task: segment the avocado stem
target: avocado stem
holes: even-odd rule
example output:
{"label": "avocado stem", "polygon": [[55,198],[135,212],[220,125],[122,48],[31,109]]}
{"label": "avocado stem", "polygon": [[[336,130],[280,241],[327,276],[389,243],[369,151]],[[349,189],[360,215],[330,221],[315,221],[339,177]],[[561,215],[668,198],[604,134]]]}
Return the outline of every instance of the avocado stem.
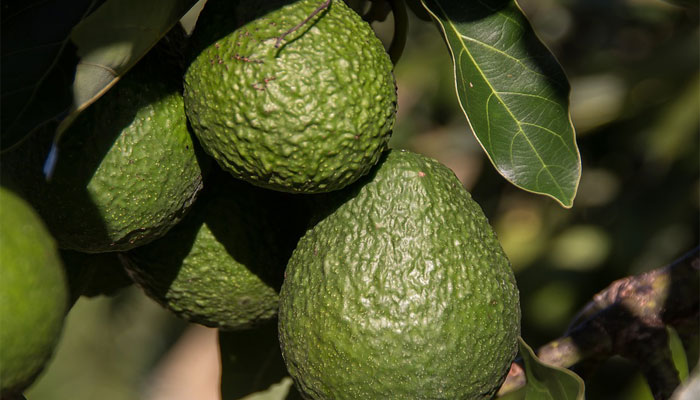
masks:
{"label": "avocado stem", "polygon": [[329,7],[332,0],[325,0],[323,4],[316,8],[308,17],[298,24],[287,31],[277,38],[275,45],[275,48],[279,48],[283,39],[290,34],[294,32],[307,23],[315,16],[322,11]]}
{"label": "avocado stem", "polygon": [[390,0],[389,1],[394,19],[394,34],[388,50],[389,55],[393,64],[397,64],[403,52],[406,43],[408,27],[408,19],[404,1]]}

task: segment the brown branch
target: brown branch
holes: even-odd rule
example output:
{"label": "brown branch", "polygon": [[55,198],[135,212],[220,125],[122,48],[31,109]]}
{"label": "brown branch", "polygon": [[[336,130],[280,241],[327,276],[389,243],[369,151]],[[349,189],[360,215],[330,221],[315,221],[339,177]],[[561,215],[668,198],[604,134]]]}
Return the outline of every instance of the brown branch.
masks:
{"label": "brown branch", "polygon": [[311,20],[315,16],[322,11],[329,7],[332,0],[325,0],[323,4],[318,7],[309,15],[305,19],[295,26],[291,28],[278,37],[275,43],[275,48],[279,48],[281,44],[285,37],[294,32],[303,26]]}
{"label": "brown branch", "polygon": [[[583,362],[597,363],[614,355],[618,355],[636,361],[649,384],[655,399],[668,399],[680,382],[668,346],[667,325],[676,327],[681,335],[698,333],[700,310],[700,248],[696,248],[670,265],[638,275],[624,278],[614,282],[594,297],[573,320],[565,335],[541,347],[537,352],[540,359],[548,364],[568,368]],[[525,375],[521,365],[515,362],[498,395],[511,392],[525,385]]]}

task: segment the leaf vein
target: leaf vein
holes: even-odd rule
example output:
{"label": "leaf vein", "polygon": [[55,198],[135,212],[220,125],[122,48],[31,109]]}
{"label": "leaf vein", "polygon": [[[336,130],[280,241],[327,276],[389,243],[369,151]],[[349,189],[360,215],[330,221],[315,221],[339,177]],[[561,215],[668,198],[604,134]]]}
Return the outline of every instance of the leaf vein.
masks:
{"label": "leaf vein", "polygon": [[119,76],[119,73],[114,69],[103,64],[95,63],[94,62],[80,61],[79,63],[80,65],[91,66],[97,68],[102,69],[108,72],[115,77]]}
{"label": "leaf vein", "polygon": [[[485,115],[487,116],[486,121],[487,125],[487,135],[489,147],[489,152],[493,153],[493,146],[491,126],[491,120],[488,116],[489,116],[489,107],[490,101],[493,95],[493,93],[491,93],[487,99],[485,106]],[[512,151],[510,152],[511,156],[511,163],[512,161]]]}
{"label": "leaf vein", "polygon": [[[501,103],[508,114],[517,125],[518,127],[518,132],[516,132],[511,140],[510,157],[512,166],[514,164],[512,146],[514,141],[518,134],[522,134],[525,140],[541,164],[550,176],[554,184],[561,193],[566,197],[565,193],[557,180],[549,169],[532,142],[528,137],[522,128],[521,122],[517,119],[508,106],[499,95],[474,58],[465,43],[461,43],[465,53],[473,63],[475,67],[486,83],[491,90],[491,94],[488,98],[492,95]],[[457,37],[461,39],[466,37],[460,34],[454,25],[450,22],[450,26]],[[488,114],[487,115],[487,121],[489,121]]]}
{"label": "leaf vein", "polygon": [[[482,121],[484,130],[471,128],[491,160],[502,175],[513,182],[522,182],[524,190],[535,185],[532,191],[548,194],[564,205],[566,200],[571,200],[562,187],[563,183],[555,178],[554,169],[568,170],[564,165],[548,165],[543,158],[548,156],[549,152],[539,153],[535,144],[540,132],[556,136],[566,149],[579,160],[574,142],[572,149],[564,136],[571,128],[558,133],[553,130],[537,124],[538,115],[528,114],[521,119],[517,116],[519,103],[511,104],[515,99],[508,99],[507,95],[524,96],[558,106],[554,109],[540,104],[540,111],[569,113],[566,103],[558,103],[547,88],[552,85],[561,86],[559,82],[531,63],[532,57],[518,58],[519,45],[524,45],[523,36],[529,33],[527,27],[512,14],[517,6],[511,1],[505,11],[500,11],[482,0],[476,1],[491,11],[488,18],[495,16],[502,21],[497,39],[490,35],[488,43],[473,35],[469,23],[463,24],[451,20],[443,5],[441,0],[433,0],[434,10],[429,9],[427,0],[421,0],[441,29],[455,64],[456,85],[461,107],[470,125],[470,113],[478,111],[474,108],[484,101],[485,114]],[[498,54],[508,64],[521,70],[517,83],[529,78],[530,84],[541,87],[544,92],[537,94],[495,90],[495,85],[500,84],[499,78],[505,71],[485,69],[491,64],[480,64],[476,58],[482,59],[480,49],[485,49],[488,60],[498,62],[498,57],[489,56],[488,53]],[[509,152],[510,165],[506,158],[494,159],[494,138],[499,139],[499,135],[506,137],[511,134],[510,147],[502,149]],[[524,157],[523,161],[540,163],[540,168],[533,178],[536,163],[523,172],[528,176],[520,176],[515,167],[525,167],[514,162],[516,151]],[[504,35],[510,27],[507,23],[513,23],[513,43],[504,40]],[[542,174],[547,174],[551,180],[542,188]],[[485,86],[477,92],[470,90],[476,82]],[[515,142],[521,134],[526,145]],[[552,190],[560,193],[561,197],[552,194]],[[476,96],[477,102],[467,101]],[[507,119],[511,120],[515,126],[511,126]],[[531,126],[539,130],[526,129]],[[456,52],[455,47],[462,47]]]}
{"label": "leaf vein", "polygon": [[[474,43],[483,47],[491,51],[499,54],[507,58],[512,60],[523,68],[531,73],[539,76],[545,79],[545,80],[549,80],[549,77],[539,71],[535,70],[522,61],[526,59],[519,59],[516,57],[509,54],[508,53],[493,46],[476,39],[463,35],[450,23],[457,36],[470,42]],[[463,46],[466,48],[467,46],[463,42]]]}
{"label": "leaf vein", "polygon": [[504,91],[498,91],[497,93],[500,95],[507,95],[520,96],[536,98],[549,103],[553,104],[559,108],[563,110],[567,110],[560,104],[555,101],[540,95],[535,94],[518,92]]}
{"label": "leaf vein", "polygon": [[479,3],[491,11],[497,12],[496,13],[496,14],[511,22],[515,25],[520,27],[521,25],[515,20],[501,11],[497,11],[497,9],[493,7],[481,0],[477,0],[478,4]]}
{"label": "leaf vein", "polygon": [[548,128],[545,127],[537,124],[525,122],[521,122],[521,125],[530,126],[537,128],[556,137],[569,152],[571,154],[575,156],[575,154],[568,144],[565,142],[563,137],[557,133]]}

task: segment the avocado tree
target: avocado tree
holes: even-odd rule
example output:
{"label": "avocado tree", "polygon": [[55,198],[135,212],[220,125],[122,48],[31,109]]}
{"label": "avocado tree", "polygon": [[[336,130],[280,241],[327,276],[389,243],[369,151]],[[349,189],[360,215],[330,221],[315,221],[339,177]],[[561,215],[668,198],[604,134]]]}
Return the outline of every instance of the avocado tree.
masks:
{"label": "avocado tree", "polygon": [[[498,198],[504,190],[556,204],[551,219],[567,221],[566,213],[575,213],[586,149],[599,150],[607,144],[578,149],[575,128],[614,126],[615,116],[590,124],[572,122],[571,85],[555,54],[567,56],[564,48],[549,49],[516,0],[313,0],[256,2],[245,0],[80,1],[5,1],[2,5],[2,186],[18,190],[39,213],[60,245],[73,298],[113,292],[133,281],[160,304],[186,320],[220,329],[221,389],[224,399],[342,398],[430,398],[583,399],[591,376],[607,360],[620,356],[637,364],[654,399],[691,399],[700,394],[698,372],[689,377],[697,355],[700,285],[698,249],[658,261],[652,270],[596,285],[576,314],[567,309],[569,325],[559,337],[538,338],[536,351],[526,343],[532,280],[515,272],[519,289],[504,289],[514,276],[505,257],[515,234],[499,235],[507,252],[502,251],[483,214],[500,222]],[[449,65],[449,104],[461,113],[457,136],[472,141],[490,163],[492,188],[468,196],[452,172],[425,157],[387,150],[388,146],[430,153],[430,145],[407,145],[401,117],[403,81],[392,78],[413,59],[409,23],[442,36],[441,56]],[[397,267],[427,264],[419,248],[427,243],[451,265],[481,264],[470,257],[487,247],[489,266],[474,277],[470,269],[446,269],[446,277],[416,278],[427,290],[404,289],[413,268],[408,268],[398,291],[373,267],[326,275],[347,257],[402,257]],[[656,161],[692,142],[697,151],[697,79],[660,125],[667,133],[645,143]],[[673,1],[668,7],[679,28],[660,33],[674,39],[684,58],[674,66],[679,77],[697,76],[697,57],[687,67],[687,49],[698,52],[698,6],[691,1]],[[397,323],[393,332],[412,344],[429,342],[420,358],[409,351],[378,357],[364,339],[391,324],[399,312],[371,314],[392,302],[411,320],[411,329]],[[427,296],[437,299],[467,278],[479,302],[436,302],[443,308],[467,309],[472,319],[429,320],[404,298]],[[87,287],[103,273],[90,265],[73,269],[66,248],[109,257],[119,270],[102,291]],[[155,104],[170,98],[147,90],[149,79],[183,87],[166,116]],[[132,106],[136,138],[126,145],[111,141],[122,132],[118,114]],[[109,141],[87,147],[77,133],[89,118],[93,133],[119,127]],[[558,12],[541,19],[560,30],[577,17],[551,1],[541,3]],[[102,200],[93,194],[96,165],[124,154],[100,182]],[[382,226],[383,210],[366,204],[388,204],[413,216]],[[174,65],[175,73],[152,73],[134,85],[132,79],[155,60]],[[363,235],[374,228],[389,231],[391,251]],[[41,180],[86,188],[65,196],[43,186]],[[164,156],[145,150],[148,142],[177,140]],[[587,251],[586,240],[567,247],[562,238],[563,258]],[[70,225],[89,239],[64,240],[57,231]],[[140,216],[167,198],[167,217]],[[664,85],[651,78],[635,86],[636,96]],[[481,336],[484,347],[464,351],[462,337]],[[18,387],[1,387],[8,399],[20,398],[29,381]],[[112,211],[123,185],[132,203]],[[342,349],[371,361],[323,356]],[[402,295],[364,296],[377,285]],[[109,217],[128,225],[112,238]],[[276,320],[278,300],[281,304],[279,335],[265,323]],[[318,297],[322,287],[331,287],[344,298]],[[191,169],[168,167],[169,159],[186,159]],[[595,12],[576,4],[584,21],[593,21]],[[631,28],[621,38],[634,42],[644,35]],[[45,137],[40,151],[26,149],[39,135]],[[536,235],[535,226],[526,224],[519,237]],[[185,191],[178,187],[185,170],[191,179]],[[157,180],[145,180],[141,171],[159,171]],[[432,241],[432,236],[447,231],[462,234]],[[327,322],[334,318],[350,322],[341,329]],[[256,348],[275,348],[274,355],[262,357]],[[231,175],[265,190],[230,181]],[[275,270],[289,261],[288,276]],[[691,167],[690,179],[697,186],[697,168]],[[697,242],[697,228],[693,228],[689,245]],[[640,105],[628,120],[647,110]],[[423,185],[425,175],[439,179]],[[322,282],[310,278],[322,270]],[[347,299],[359,290],[357,303]],[[596,39],[583,36],[572,43]],[[431,205],[422,210],[416,201]]]}

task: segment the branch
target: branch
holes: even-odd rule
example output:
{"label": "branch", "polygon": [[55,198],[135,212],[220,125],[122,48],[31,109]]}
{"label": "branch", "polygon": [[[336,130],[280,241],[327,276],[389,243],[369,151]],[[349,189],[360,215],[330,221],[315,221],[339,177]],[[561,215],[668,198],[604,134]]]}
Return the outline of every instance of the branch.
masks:
{"label": "branch", "polygon": [[[599,293],[578,313],[563,336],[541,347],[537,352],[540,359],[549,364],[566,368],[585,362],[597,363],[614,355],[619,355],[637,362],[651,389],[655,399],[668,399],[680,382],[668,346],[667,324],[677,328],[680,335],[697,335],[700,322],[700,248],[696,248],[671,264],[639,275],[627,277],[616,281]],[[521,365],[516,361],[498,394],[503,395],[525,386],[525,375]]]}
{"label": "branch", "polygon": [[282,34],[282,35],[278,37],[275,43],[275,48],[279,48],[281,44],[285,37],[294,32],[303,26],[311,20],[315,16],[322,11],[326,9],[330,6],[331,0],[325,0],[321,5],[317,7],[314,11],[298,24]]}

